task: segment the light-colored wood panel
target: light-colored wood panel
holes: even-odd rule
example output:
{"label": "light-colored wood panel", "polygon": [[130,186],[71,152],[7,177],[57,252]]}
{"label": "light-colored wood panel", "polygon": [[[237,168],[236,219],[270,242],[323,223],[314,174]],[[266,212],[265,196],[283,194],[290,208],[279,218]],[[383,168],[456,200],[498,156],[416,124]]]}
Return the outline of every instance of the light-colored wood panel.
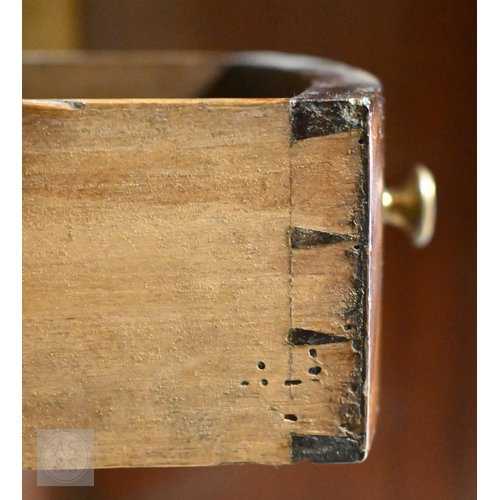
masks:
{"label": "light-colored wood panel", "polygon": [[[288,105],[278,101],[262,105],[187,102],[116,105],[90,102],[70,112],[27,113],[24,125],[24,240],[25,429],[27,449],[32,450],[36,428],[66,426],[95,428],[97,467],[113,466],[119,448],[121,465],[194,464],[257,459],[267,462],[288,461],[287,440],[280,415],[267,416],[268,393],[274,388],[259,386],[256,363],[264,357],[273,371],[285,380],[289,354],[282,344],[289,326],[288,227],[289,217]],[[264,425],[249,432],[247,445],[240,439],[232,446],[230,434],[247,428],[254,412]]]}
{"label": "light-colored wood panel", "polygon": [[362,170],[358,167],[362,164],[360,139],[362,135],[362,129],[306,139],[294,143],[293,148],[292,178],[293,194],[293,226],[335,233],[352,233],[360,230],[351,224],[359,207],[359,192]]}
{"label": "light-colored wood panel", "polygon": [[348,311],[352,310],[356,302],[358,293],[355,284],[355,276],[359,267],[358,249],[361,224],[359,206],[362,170],[362,154],[360,140],[362,131],[356,130],[306,139],[293,144],[292,149],[292,222],[294,226],[326,232],[341,237],[339,242],[292,249],[292,286],[293,290],[292,313],[292,326],[324,333],[331,333],[342,336],[351,336],[357,328],[347,317]]}
{"label": "light-colored wood panel", "polygon": [[[300,192],[301,182],[308,189],[307,175],[300,171],[303,160],[324,191],[330,187],[354,200],[355,178],[363,164],[344,160],[358,140],[358,133],[343,133],[325,140],[305,139],[302,144],[290,142],[289,103],[285,100],[141,100],[129,101],[26,102],[23,129],[23,416],[24,468],[34,468],[37,428],[93,428],[95,437],[95,467],[183,465],[202,465],[229,462],[289,463],[291,434],[338,436],[363,433],[363,421],[359,413],[360,371],[363,361],[357,345],[350,341],[317,346],[314,357],[308,347],[286,342],[292,326],[321,327],[342,311],[352,280],[353,265],[345,251],[354,241],[308,249],[290,249],[290,226],[299,220],[305,228],[339,228],[355,207],[328,209],[320,196],[317,207]],[[339,163],[354,171],[336,178],[328,172]]]}
{"label": "light-colored wood panel", "polygon": [[[290,400],[285,407],[286,413],[297,414],[297,419],[292,432],[309,435],[346,436],[346,431],[362,433],[363,424],[359,414],[359,404],[357,400],[359,387],[353,388],[353,384],[357,378],[361,360],[359,353],[354,350],[351,342],[340,343],[313,346],[316,353],[315,358],[310,355],[311,346],[293,346],[292,351],[292,362],[294,378],[303,381],[300,385],[290,387]],[[356,413],[353,417],[355,421],[355,427],[347,422],[345,413],[353,408]],[[321,368],[320,372],[316,375],[309,372],[311,368]]]}
{"label": "light-colored wood panel", "polygon": [[[305,249],[297,249],[292,251],[293,289],[293,309],[292,326],[327,333],[331,333],[342,336],[350,336],[353,332],[351,323],[346,317],[346,312],[353,308],[356,293],[353,281],[356,263],[349,255],[350,250],[357,242],[346,242]],[[346,324],[350,330],[346,334]]]}
{"label": "light-colored wood panel", "polygon": [[[294,346],[292,352],[294,368],[304,363],[304,352],[315,354],[308,359],[308,366],[303,365],[302,372],[308,372],[308,379],[315,382],[320,396],[311,407],[311,425],[306,425],[307,417],[302,417],[300,426],[307,435],[321,434],[332,436],[354,436],[364,434],[365,422],[362,392],[363,388],[362,375],[364,360],[360,350],[362,346],[358,340],[364,327],[352,313],[359,301],[360,285],[356,280],[360,267],[360,249],[361,211],[359,205],[363,171],[360,139],[362,131],[353,131],[301,140],[292,145],[291,179],[291,216],[293,226],[321,232],[319,236],[311,235],[306,245],[291,250],[291,286],[292,290],[291,315],[292,328],[322,336],[325,344]],[[341,358],[333,356],[339,352],[343,353]]]}

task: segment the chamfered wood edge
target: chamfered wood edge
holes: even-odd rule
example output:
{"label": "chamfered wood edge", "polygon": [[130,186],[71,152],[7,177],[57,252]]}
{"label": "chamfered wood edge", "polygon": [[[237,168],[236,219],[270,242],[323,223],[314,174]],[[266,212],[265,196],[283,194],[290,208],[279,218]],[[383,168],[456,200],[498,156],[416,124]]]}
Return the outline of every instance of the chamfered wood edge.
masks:
{"label": "chamfered wood edge", "polygon": [[383,265],[383,219],[382,206],[384,155],[384,95],[379,92],[373,95],[371,106],[371,118],[368,124],[368,145],[369,149],[368,162],[368,200],[369,208],[368,226],[370,246],[367,298],[367,326],[368,336],[366,341],[370,348],[367,352],[367,392],[370,396],[367,408],[367,446],[370,447],[373,440],[379,407],[380,347],[381,313],[382,307]]}

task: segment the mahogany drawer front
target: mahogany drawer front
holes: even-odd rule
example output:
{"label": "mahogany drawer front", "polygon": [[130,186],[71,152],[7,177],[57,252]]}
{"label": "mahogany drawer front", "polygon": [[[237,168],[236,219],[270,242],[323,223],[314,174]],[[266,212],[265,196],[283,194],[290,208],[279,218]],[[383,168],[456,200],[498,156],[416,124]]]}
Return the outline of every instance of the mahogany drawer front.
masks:
{"label": "mahogany drawer front", "polygon": [[[200,56],[173,54],[150,55],[28,54],[24,74],[23,135],[23,467],[36,468],[37,429],[94,429],[94,467],[173,466],[247,462],[281,464],[302,460],[321,462],[357,462],[365,458],[373,434],[376,409],[376,338],[379,327],[382,233],[382,101],[378,80],[363,72],[336,63],[305,57],[249,54]],[[280,84],[286,90],[309,81],[298,95],[271,97]],[[239,96],[252,83],[261,95]],[[232,84],[236,96],[220,97]]]}

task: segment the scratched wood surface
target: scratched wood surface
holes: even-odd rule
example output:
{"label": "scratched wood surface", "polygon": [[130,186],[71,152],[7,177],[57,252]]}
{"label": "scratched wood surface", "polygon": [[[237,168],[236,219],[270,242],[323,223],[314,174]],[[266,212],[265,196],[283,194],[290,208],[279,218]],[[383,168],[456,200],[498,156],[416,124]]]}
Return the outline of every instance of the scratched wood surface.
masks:
{"label": "scratched wood surface", "polygon": [[[342,320],[352,289],[352,264],[347,255],[359,237],[349,224],[358,187],[356,180],[361,164],[358,131],[308,139],[291,147],[289,139],[289,106],[286,100],[131,102],[95,101],[24,106],[23,274],[24,278],[24,467],[34,468],[36,428],[92,428],[95,432],[95,467],[216,464],[226,462],[290,463],[290,433],[341,436],[364,427],[354,397],[362,388],[358,385],[359,354],[347,340],[309,348],[286,342],[291,329],[320,329],[347,337]],[[312,248],[290,248],[290,228],[294,225],[310,229],[346,233],[346,242]],[[328,204],[332,192],[340,203]]]}

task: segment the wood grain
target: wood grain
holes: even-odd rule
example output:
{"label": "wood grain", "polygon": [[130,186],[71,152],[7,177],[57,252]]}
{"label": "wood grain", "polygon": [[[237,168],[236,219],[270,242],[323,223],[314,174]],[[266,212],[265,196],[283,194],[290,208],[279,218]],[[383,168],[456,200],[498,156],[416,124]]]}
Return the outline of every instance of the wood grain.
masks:
{"label": "wood grain", "polygon": [[[23,271],[24,281],[24,467],[35,467],[35,437],[37,428],[93,428],[95,432],[95,467],[185,465],[237,462],[286,463],[290,461],[290,433],[344,436],[347,430],[363,433],[363,422],[348,413],[353,404],[352,376],[360,369],[360,356],[349,341],[320,346],[313,358],[308,347],[288,345],[287,336],[292,326],[331,328],[349,293],[352,272],[345,245],[295,251],[292,264],[289,238],[291,223],[322,229],[342,228],[355,199],[355,174],[361,167],[357,131],[290,144],[288,100],[112,101],[26,102],[24,117]],[[321,193],[303,208],[309,180],[301,169],[316,169]],[[331,189],[342,200],[333,213],[324,214],[325,198]]]}
{"label": "wood grain", "polygon": [[361,153],[360,139],[363,131],[355,131],[312,138],[297,142],[293,145],[292,170],[292,226],[338,235],[340,242],[333,244],[321,245],[303,249],[294,249],[292,259],[293,287],[293,327],[302,328],[345,336],[345,328],[348,321],[345,314],[352,306],[354,291],[352,282],[353,266],[345,264],[349,254],[359,242],[359,226],[355,224],[359,202]]}

